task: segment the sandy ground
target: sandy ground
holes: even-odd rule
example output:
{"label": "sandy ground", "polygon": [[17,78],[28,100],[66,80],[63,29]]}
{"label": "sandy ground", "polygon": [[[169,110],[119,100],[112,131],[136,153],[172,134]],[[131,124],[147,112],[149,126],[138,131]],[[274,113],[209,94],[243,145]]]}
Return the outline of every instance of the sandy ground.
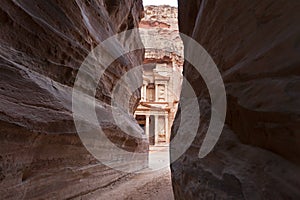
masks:
{"label": "sandy ground", "polygon": [[78,199],[120,200],[172,200],[174,199],[172,190],[170,168],[169,170],[169,155],[167,146],[162,146],[158,147],[150,147],[149,158],[149,168],[142,171],[142,173],[128,175],[120,179],[105,189],[99,190]]}
{"label": "sandy ground", "polygon": [[130,194],[126,197],[123,199],[130,200],[136,200],[140,199],[153,200],[172,200],[174,199],[172,189],[170,174],[169,170],[168,169],[161,172],[157,172],[160,174],[154,178],[150,179],[145,185],[138,187]]}

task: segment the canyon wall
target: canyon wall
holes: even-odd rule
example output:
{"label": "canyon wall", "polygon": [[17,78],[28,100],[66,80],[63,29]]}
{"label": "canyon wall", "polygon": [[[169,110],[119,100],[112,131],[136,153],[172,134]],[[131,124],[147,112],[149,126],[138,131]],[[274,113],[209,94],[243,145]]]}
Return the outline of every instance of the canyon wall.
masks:
{"label": "canyon wall", "polygon": [[[142,0],[120,0],[116,1],[104,0],[81,1],[47,0],[18,1],[2,0],[0,4],[0,96],[0,193],[1,199],[64,199],[78,197],[104,187],[108,187],[111,183],[127,174],[107,167],[98,161],[86,150],[78,136],[74,125],[72,113],[72,89],[79,67],[89,53],[93,49],[104,40],[117,33],[137,27],[143,15]],[[112,116],[110,103],[113,86],[123,74],[134,66],[140,65],[143,60],[144,50],[139,50],[124,55],[113,63],[105,72],[98,85],[96,93],[96,111],[99,122],[108,138],[120,147],[132,152],[147,152],[148,144],[146,139],[140,139],[143,132],[131,115],[124,113],[123,119],[136,137],[127,135],[117,128]],[[132,94],[123,91],[123,95],[132,95],[129,104],[131,112],[135,109],[140,98],[139,90]],[[127,39],[114,41],[112,48],[122,48]],[[140,160],[139,169],[144,168],[147,164],[147,155]],[[141,71],[136,77],[138,82],[142,81]],[[91,78],[87,75],[83,84],[88,83]],[[140,43],[140,39],[137,34],[133,41]]]}
{"label": "canyon wall", "polygon": [[[159,38],[159,44],[156,49],[145,49],[145,58],[144,63],[166,63],[172,65],[179,70],[181,70],[183,65],[183,44],[179,34],[178,19],[178,8],[166,5],[159,6],[145,6],[144,10],[144,18],[141,20],[140,25],[141,31],[147,31],[147,34],[150,35],[156,34],[156,38]],[[148,41],[153,42],[150,37]],[[168,49],[164,48],[167,45]]]}
{"label": "canyon wall", "polygon": [[[240,0],[235,1],[199,0],[191,1],[179,0],[179,26],[181,32],[191,37],[201,44],[213,58],[224,80],[227,96],[227,114],[225,127],[219,140],[212,152],[202,159],[198,158],[198,153],[206,133],[211,114],[210,105],[210,100],[205,83],[197,71],[187,62],[184,66],[184,75],[192,85],[200,102],[201,116],[200,120],[201,124],[198,130],[196,138],[191,146],[171,167],[174,192],[176,199],[300,199],[300,193],[300,122],[300,91],[300,66],[299,47],[300,29],[299,25],[300,17],[300,2],[292,0],[285,1],[263,0],[258,1]],[[179,111],[174,123],[172,133],[173,137],[177,134],[181,114]],[[171,149],[171,158],[176,152],[172,151],[176,146]],[[183,91],[188,87],[184,84]],[[185,43],[186,48],[189,43]],[[188,107],[184,109],[194,109]]]}

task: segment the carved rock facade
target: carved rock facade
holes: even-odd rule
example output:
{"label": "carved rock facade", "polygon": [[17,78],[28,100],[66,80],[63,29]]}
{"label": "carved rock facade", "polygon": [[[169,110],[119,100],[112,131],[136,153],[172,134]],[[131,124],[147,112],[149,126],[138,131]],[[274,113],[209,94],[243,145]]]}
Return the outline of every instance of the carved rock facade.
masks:
{"label": "carved rock facade", "polygon": [[[136,118],[148,137],[151,145],[158,145],[162,143],[169,143],[171,126],[173,122],[177,108],[181,89],[182,77],[183,55],[183,44],[179,34],[178,25],[178,12],[177,8],[169,6],[145,6],[144,18],[140,21],[141,35],[149,36],[145,40],[145,56],[143,70],[143,76],[142,97],[139,105],[135,113]],[[155,48],[149,48],[148,44],[154,47]]]}

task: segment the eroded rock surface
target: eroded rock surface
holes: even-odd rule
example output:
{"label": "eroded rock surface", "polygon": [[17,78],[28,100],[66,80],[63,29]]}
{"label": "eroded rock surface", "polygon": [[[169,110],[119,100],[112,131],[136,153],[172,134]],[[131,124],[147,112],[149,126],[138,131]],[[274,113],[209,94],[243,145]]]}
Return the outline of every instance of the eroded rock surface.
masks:
{"label": "eroded rock surface", "polygon": [[[159,38],[155,49],[145,49],[145,58],[144,63],[166,63],[174,65],[178,70],[182,69],[183,63],[183,44],[179,34],[178,19],[178,8],[165,5],[161,6],[145,6],[144,17],[140,23],[140,27],[143,32],[147,32],[147,35],[154,35],[155,33],[155,38]],[[150,37],[144,42],[155,42]],[[144,45],[147,46],[147,44]]]}
{"label": "eroded rock surface", "polygon": [[[214,1],[198,0],[194,2],[179,0],[179,21],[180,31],[195,39],[207,50],[217,65],[222,75],[226,87],[228,106],[226,124],[220,139],[212,152],[206,158],[198,159],[199,150],[207,129],[210,117],[210,102],[204,81],[191,65],[185,63],[184,74],[193,86],[201,104],[201,124],[196,137],[192,145],[184,155],[171,166],[175,199],[300,199],[300,170],[299,125],[300,103],[299,99],[300,71],[299,42],[300,30],[299,26],[300,16],[299,11],[300,5],[299,1],[273,1],[269,0],[257,1]],[[180,113],[178,113],[173,129],[173,136],[175,136],[178,128]]]}
{"label": "eroded rock surface", "polygon": [[[99,162],[85,149],[76,132],[72,114],[72,89],[79,67],[89,52],[93,49],[102,41],[117,33],[137,27],[139,22],[143,15],[142,0],[124,0],[112,1],[108,0],[76,1],[45,1],[41,0],[25,1],[21,0],[15,1],[5,0],[0,2],[0,78],[0,155],[0,195],[2,199],[61,199],[79,197],[92,191],[107,186],[126,174],[109,168]],[[123,74],[134,66],[140,65],[143,60],[143,49],[125,55],[113,63],[105,72],[98,85],[96,95],[96,111],[100,122],[109,138],[119,146],[131,152],[146,152],[148,147],[147,141],[139,138],[126,135],[118,129],[112,118],[110,102],[112,89],[116,82]],[[132,116],[124,114],[124,119],[135,135],[139,137],[142,132]],[[137,90],[132,96],[129,105],[132,112],[137,105],[140,94]],[[146,155],[139,163],[139,168],[144,168],[147,163]],[[122,47],[126,40],[116,41],[116,47]],[[139,43],[140,39],[137,34],[135,42]],[[142,81],[141,72],[139,77],[136,81]],[[85,80],[91,80],[88,75]],[[124,90],[124,95],[130,95]]]}

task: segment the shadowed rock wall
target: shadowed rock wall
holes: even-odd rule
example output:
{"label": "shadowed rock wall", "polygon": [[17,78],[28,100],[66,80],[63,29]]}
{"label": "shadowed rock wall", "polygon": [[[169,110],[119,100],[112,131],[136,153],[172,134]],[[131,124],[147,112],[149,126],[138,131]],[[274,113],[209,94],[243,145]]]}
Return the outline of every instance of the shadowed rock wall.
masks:
{"label": "shadowed rock wall", "polygon": [[[185,154],[171,166],[174,191],[176,199],[300,199],[300,193],[300,125],[300,100],[300,67],[299,47],[300,29],[299,25],[300,17],[300,2],[292,0],[284,1],[265,0],[259,1],[238,0],[234,1],[201,0],[189,1],[179,0],[179,23],[180,31],[195,39],[207,50],[217,65],[225,82],[228,105],[226,124],[220,139],[213,151],[202,160],[197,157],[201,144],[206,132],[210,117],[210,101],[205,84],[200,76],[187,62],[184,66],[184,74],[193,86],[201,103],[201,124],[193,144]],[[180,113],[178,114],[173,127],[173,137],[176,133],[178,128]]]}
{"label": "shadowed rock wall", "polygon": [[[2,0],[0,4],[0,128],[0,195],[2,199],[61,199],[75,197],[82,195],[106,186],[125,175],[107,167],[98,162],[84,147],[76,133],[72,115],[72,89],[78,69],[88,53],[102,41],[119,32],[137,27],[139,22],[143,15],[142,0],[100,0],[82,1],[46,0],[18,1]],[[147,152],[147,141],[123,134],[115,125],[112,120],[110,103],[112,89],[117,80],[129,69],[142,63],[144,51],[140,50],[123,56],[112,64],[106,71],[98,86],[96,94],[97,101],[96,106],[100,108],[97,112],[100,122],[106,122],[104,129],[109,138],[118,144],[133,152]],[[127,125],[141,135],[141,130],[132,116],[127,115]],[[134,111],[141,94],[137,90],[132,96],[130,103],[130,110]],[[147,156],[140,162],[140,168],[144,168],[147,162]],[[137,77],[137,81],[142,81],[141,73]],[[140,42],[138,35],[134,41]]]}

